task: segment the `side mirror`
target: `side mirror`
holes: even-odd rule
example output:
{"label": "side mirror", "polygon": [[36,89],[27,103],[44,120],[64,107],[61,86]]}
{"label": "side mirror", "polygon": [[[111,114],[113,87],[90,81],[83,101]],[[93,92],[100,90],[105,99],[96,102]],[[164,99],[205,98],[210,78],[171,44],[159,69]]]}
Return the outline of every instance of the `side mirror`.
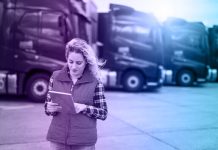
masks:
{"label": "side mirror", "polygon": [[64,36],[66,31],[65,28],[66,30],[66,25],[64,16],[59,16],[58,19],[58,25],[60,29],[60,35],[63,36]]}

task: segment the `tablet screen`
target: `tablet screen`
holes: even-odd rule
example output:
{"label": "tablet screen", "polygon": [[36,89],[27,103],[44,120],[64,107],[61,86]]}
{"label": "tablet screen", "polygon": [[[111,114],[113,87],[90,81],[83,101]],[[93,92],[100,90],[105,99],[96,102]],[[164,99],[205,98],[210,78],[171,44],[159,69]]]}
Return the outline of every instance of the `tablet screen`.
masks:
{"label": "tablet screen", "polygon": [[61,111],[59,112],[66,113],[74,114],[76,113],[75,110],[73,98],[71,93],[68,93],[56,91],[48,91],[51,97],[52,102],[57,103],[62,107]]}

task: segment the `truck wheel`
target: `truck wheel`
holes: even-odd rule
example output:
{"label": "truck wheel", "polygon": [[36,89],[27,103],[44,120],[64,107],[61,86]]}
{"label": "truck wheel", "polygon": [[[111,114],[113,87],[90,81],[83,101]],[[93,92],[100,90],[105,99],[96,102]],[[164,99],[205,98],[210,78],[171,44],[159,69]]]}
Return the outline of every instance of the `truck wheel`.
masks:
{"label": "truck wheel", "polygon": [[26,90],[28,97],[35,102],[44,102],[45,100],[48,88],[49,78],[49,76],[45,74],[37,74],[39,75],[35,75],[30,78],[29,79],[27,83]]}
{"label": "truck wheel", "polygon": [[125,90],[128,91],[132,92],[141,91],[143,87],[144,79],[142,74],[136,71],[129,71],[131,72],[127,72],[124,76],[123,81],[123,85]]}
{"label": "truck wheel", "polygon": [[185,70],[181,70],[183,71],[180,71],[177,77],[177,84],[181,86],[189,86],[193,85],[194,79],[194,75],[191,71]]}

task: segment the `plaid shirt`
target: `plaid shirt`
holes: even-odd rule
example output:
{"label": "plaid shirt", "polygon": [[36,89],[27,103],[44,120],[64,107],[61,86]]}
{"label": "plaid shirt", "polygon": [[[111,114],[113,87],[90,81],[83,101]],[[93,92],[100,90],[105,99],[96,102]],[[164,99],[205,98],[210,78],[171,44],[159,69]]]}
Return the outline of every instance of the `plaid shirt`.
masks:
{"label": "plaid shirt", "polygon": [[[102,83],[98,83],[95,89],[95,93],[93,99],[93,106],[87,105],[86,109],[85,110],[80,113],[82,113],[90,117],[98,119],[105,120],[107,117],[107,105],[104,94],[104,87]],[[47,107],[47,102],[49,102],[51,101],[51,97],[49,93],[47,93],[47,96],[44,107],[45,107],[45,112],[47,115],[51,115],[53,116],[57,115],[57,112],[52,113],[47,111],[46,109]],[[48,89],[51,90],[52,90],[53,84],[53,79],[51,76],[49,83]]]}

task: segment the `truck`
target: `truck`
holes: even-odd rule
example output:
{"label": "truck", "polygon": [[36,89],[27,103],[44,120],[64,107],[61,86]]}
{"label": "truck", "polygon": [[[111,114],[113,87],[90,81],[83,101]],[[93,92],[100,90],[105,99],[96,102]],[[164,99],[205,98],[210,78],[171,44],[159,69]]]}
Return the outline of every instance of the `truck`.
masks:
{"label": "truck", "polygon": [[164,77],[163,58],[161,30],[160,24],[155,17],[151,14],[138,11],[132,8],[127,6],[114,4],[110,4],[110,11],[103,13],[99,13],[98,18],[98,40],[101,45],[99,48],[98,55],[101,58],[107,60],[105,67],[104,65],[105,74],[107,74],[107,83],[105,83],[107,87],[119,87],[123,88],[127,91],[133,92],[140,91],[144,89],[152,90],[157,89],[162,86],[163,81]]}
{"label": "truck", "polygon": [[81,38],[89,42],[94,47],[96,47],[97,41],[97,8],[93,1],[89,0],[84,1],[82,0],[39,0],[35,1],[25,0],[0,0],[0,94],[28,95],[30,99],[36,102],[43,102],[46,96],[50,74],[54,71],[61,68],[65,63],[65,43],[76,37]]}
{"label": "truck", "polygon": [[165,77],[164,84],[176,84],[180,86],[191,86],[195,83],[202,83],[207,81],[208,76],[212,76],[211,75],[209,60],[209,56],[208,35],[207,30],[205,26],[202,22],[189,22],[183,19],[179,18],[169,18],[162,24],[162,29],[164,45],[164,59]]}
{"label": "truck", "polygon": [[218,82],[218,78],[217,74],[218,70],[218,25],[214,25],[214,26],[209,28],[208,31],[209,49],[210,47],[210,58],[209,60],[210,66],[213,70],[212,77],[211,76],[210,81],[214,81]]}

